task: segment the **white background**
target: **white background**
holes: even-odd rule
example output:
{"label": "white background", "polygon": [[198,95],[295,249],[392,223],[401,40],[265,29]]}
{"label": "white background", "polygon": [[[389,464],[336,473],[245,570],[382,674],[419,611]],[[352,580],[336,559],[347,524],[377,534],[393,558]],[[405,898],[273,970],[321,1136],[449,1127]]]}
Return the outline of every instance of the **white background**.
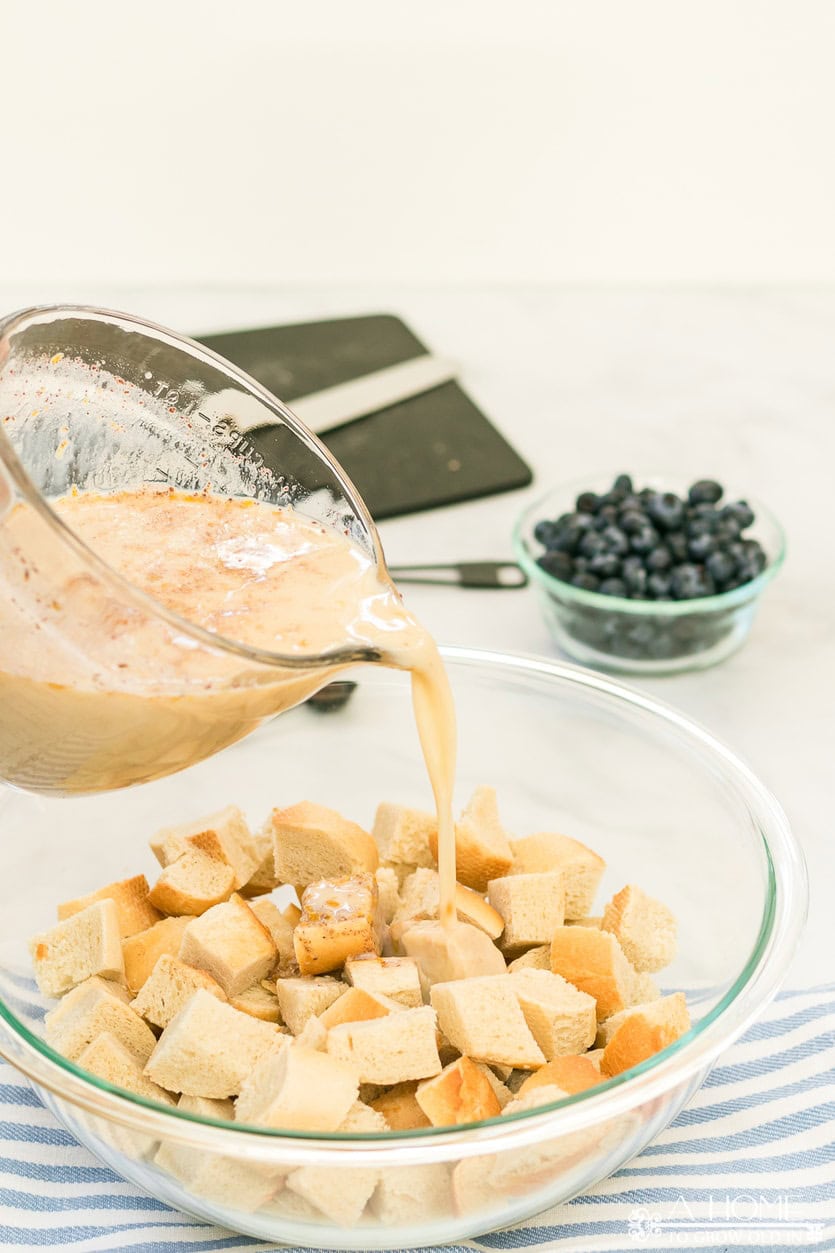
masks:
{"label": "white background", "polygon": [[401,280],[410,282],[811,281],[835,279],[835,5],[829,0],[216,0],[76,0],[3,0],[0,11],[0,273],[6,281],[46,281],[66,296],[81,281],[279,284]]}

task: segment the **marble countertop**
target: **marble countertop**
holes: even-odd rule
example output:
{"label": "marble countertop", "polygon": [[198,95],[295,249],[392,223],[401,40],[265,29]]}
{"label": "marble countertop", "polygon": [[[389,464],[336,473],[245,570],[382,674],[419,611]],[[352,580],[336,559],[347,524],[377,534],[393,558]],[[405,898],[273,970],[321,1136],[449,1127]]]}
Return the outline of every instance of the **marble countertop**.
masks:
{"label": "marble countertop", "polygon": [[[391,563],[509,557],[511,525],[527,501],[553,483],[623,469],[715,476],[767,501],[787,530],[789,560],[766,595],[749,641],[739,653],[711,671],[632,682],[696,718],[743,756],[781,801],[806,852],[813,890],[808,928],[788,978],[797,987],[832,979],[830,898],[835,894],[835,837],[830,831],[835,741],[835,547],[824,513],[835,492],[835,288],[777,289],[532,288],[322,288],[249,290],[99,287],[62,290],[0,286],[0,311],[35,303],[69,301],[122,308],[192,333],[367,312],[397,312],[433,348],[458,360],[464,385],[536,469],[536,484],[524,491],[384,523],[380,531]],[[532,592],[491,592],[412,587],[408,602],[441,642],[555,655]]]}

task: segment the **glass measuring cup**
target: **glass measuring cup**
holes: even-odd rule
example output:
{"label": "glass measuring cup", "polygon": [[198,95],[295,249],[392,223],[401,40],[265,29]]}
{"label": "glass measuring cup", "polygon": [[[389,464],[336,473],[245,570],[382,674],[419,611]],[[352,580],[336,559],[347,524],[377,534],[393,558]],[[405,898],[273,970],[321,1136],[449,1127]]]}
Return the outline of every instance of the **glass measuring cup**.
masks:
{"label": "glass measuring cup", "polygon": [[[0,321],[0,780],[38,793],[67,794],[103,791],[155,779],[195,763],[246,735],[266,717],[300,702],[348,664],[380,661],[379,651],[352,644],[315,655],[266,651],[215,635],[171,613],[104,564],[50,508],[49,499],[77,488],[102,492],[151,487],[250,498],[292,508],[343,532],[385,570],[380,542],[369,513],[346,475],[321,444],[280,401],[222,358],[182,336],[129,315],[86,307],[58,306],[27,309]],[[255,445],[238,427],[269,427],[269,445]]]}

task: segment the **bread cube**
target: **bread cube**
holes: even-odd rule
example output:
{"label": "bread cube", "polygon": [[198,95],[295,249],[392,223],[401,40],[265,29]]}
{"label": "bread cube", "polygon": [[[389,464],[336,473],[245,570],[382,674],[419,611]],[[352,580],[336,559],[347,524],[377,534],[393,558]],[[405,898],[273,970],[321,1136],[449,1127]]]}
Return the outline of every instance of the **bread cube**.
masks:
{"label": "bread cube", "polygon": [[57,997],[95,974],[122,983],[125,976],[120,934],[119,914],[115,902],[108,898],[93,903],[47,931],[34,936],[30,943],[36,981],[41,992],[46,996]]}
{"label": "bread cube", "polygon": [[598,1085],[602,1082],[599,1068],[585,1055],[565,1055],[554,1058],[524,1081],[519,1089],[518,1096],[523,1097],[535,1088],[545,1086],[556,1086],[566,1095],[573,1095]]}
{"label": "bread cube", "polygon": [[339,980],[328,977],[287,977],[276,980],[276,992],[283,1020],[294,1035],[299,1035],[310,1018],[321,1014],[340,997],[346,992],[346,985]]}
{"label": "bread cube", "polygon": [[359,1099],[352,1106],[345,1118],[338,1128],[339,1132],[358,1133],[378,1133],[390,1130],[389,1125],[384,1115]]}
{"label": "bread cube", "polygon": [[162,918],[162,914],[150,903],[148,882],[143,874],[109,884],[83,897],[60,904],[57,911],[59,921],[70,917],[98,901],[106,899],[112,900],[116,906],[118,916],[120,937],[125,938],[147,929]]}
{"label": "bread cube", "polygon": [[503,952],[512,956],[532,947],[549,943],[556,928],[564,924],[565,892],[561,872],[556,872],[511,875],[492,880],[488,886],[488,898],[490,903],[501,916],[504,923],[504,931],[498,944]]}
{"label": "bread cube", "polygon": [[370,1107],[384,1117],[391,1130],[408,1130],[431,1126],[430,1121],[416,1099],[417,1081],[412,1080],[395,1084],[370,1101]]}
{"label": "bread cube", "polygon": [[529,949],[509,963],[507,968],[509,973],[528,968],[551,971],[551,948],[549,943]]}
{"label": "bread cube", "polygon": [[237,996],[270,973],[277,962],[277,951],[269,931],[237,893],[228,901],[215,906],[191,921],[184,931],[179,953],[180,960],[207,972],[219,983],[228,997]]}
{"label": "bread cube", "polygon": [[[411,920],[438,919],[440,911],[440,880],[437,870],[421,868],[408,875],[402,885],[399,904],[393,919],[393,935],[399,940]],[[501,915],[478,893],[460,883],[455,884],[455,905],[459,920],[478,927],[494,940],[502,933],[505,923]]]}
{"label": "bread cube", "polygon": [[146,1077],[174,1092],[219,1099],[236,1095],[248,1074],[264,1054],[282,1048],[288,1037],[282,1036],[273,1024],[262,1022],[237,1010],[201,989],[193,995],[163,1032],[145,1068]]}
{"label": "bread cube", "polygon": [[137,1056],[142,1062],[146,1061],[156,1044],[155,1036],[139,1015],[126,1002],[120,994],[125,990],[118,985],[94,977],[75,987],[45,1017],[45,1039],[50,1046],[70,1060],[77,1060],[90,1043],[100,1035],[110,1033]]}
{"label": "bread cube", "polygon": [[430,837],[437,839],[437,819],[434,814],[383,801],[377,808],[372,831],[378,850],[381,862],[390,864],[403,863],[416,867],[434,868],[436,859],[430,847]]}
{"label": "bread cube", "polygon": [[302,913],[294,931],[294,945],[297,962],[302,975],[322,974],[341,969],[348,958],[364,953],[379,953],[381,945],[381,920],[378,915],[377,885],[371,874],[356,874],[348,877],[320,881],[310,884],[302,895]]}
{"label": "bread cube", "polygon": [[501,1110],[499,1101],[484,1071],[468,1057],[462,1056],[443,1069],[440,1074],[419,1083],[415,1094],[417,1102],[434,1126],[449,1126],[475,1122],[497,1116]]}
{"label": "bread cube", "polygon": [[597,1021],[595,1000],[560,976],[546,971],[523,969],[511,976],[512,985],[526,1022],[544,1055],[549,1061],[559,1056],[579,1053],[592,1045],[595,1039]]}
{"label": "bread cube", "polygon": [[122,950],[125,972],[125,978],[128,989],[135,996],[151,975],[158,959],[164,954],[176,956],[179,951],[183,933],[190,920],[190,916],[164,918],[146,930],[128,938],[122,942]]}
{"label": "bread cube", "polygon": [[341,1228],[349,1228],[358,1222],[381,1176],[381,1169],[358,1166],[337,1171],[325,1166],[307,1166],[295,1170],[287,1178],[285,1187],[316,1207],[327,1220]]}
{"label": "bread cube", "polygon": [[342,995],[319,1016],[319,1022],[327,1030],[346,1022],[357,1022],[386,1017],[393,1012],[402,1012],[404,1007],[388,998],[369,993],[349,986]]}
{"label": "bread cube", "polygon": [[373,955],[362,955],[356,958],[349,958],[345,963],[344,974],[349,984],[368,993],[387,997],[408,1008],[419,1007],[423,1002],[418,965],[413,957],[377,957]]}
{"label": "bread cube", "polygon": [[422,1079],[438,1074],[442,1069],[437,1047],[436,1032],[437,1021],[434,1010],[427,1006],[413,1009],[405,1009],[382,1018],[359,1022],[342,1023],[329,1031],[327,1041],[328,1055],[355,1068],[362,1083],[393,1084],[412,1079]]}
{"label": "bread cube", "polygon": [[401,944],[406,954],[417,961],[424,982],[428,985],[486,975],[503,974],[507,971],[504,958],[485,932],[467,923],[460,922],[448,928],[436,921],[419,921],[411,925],[402,935]]}
{"label": "bread cube", "polygon": [[211,995],[222,1001],[227,999],[223,990],[213,977],[204,971],[188,965],[176,957],[165,954],[159,957],[149,978],[143,985],[133,1002],[133,1009],[155,1027],[166,1028],[196,990],[204,989]]}
{"label": "bread cube", "polygon": [[562,834],[552,833],[539,833],[512,841],[513,874],[541,873],[555,871],[562,873],[565,891],[565,921],[583,918],[591,913],[593,900],[606,864],[600,856],[580,842]]}
{"label": "bread cube", "polygon": [[605,907],[602,922],[603,929],[615,935],[628,959],[637,972],[658,972],[675,958],[677,945],[677,923],[674,915],[664,904],[646,894],[637,886],[630,884],[619,891]]}
{"label": "bread cube", "polygon": [[[492,1068],[485,1063],[475,1062],[474,1064],[484,1076],[489,1084],[502,1110],[512,1098],[513,1094]],[[509,1068],[501,1068],[504,1072],[510,1073]]]}
{"label": "bread cube", "polygon": [[523,1094],[521,1093],[505,1106],[502,1112],[503,1115],[510,1115],[533,1110],[539,1107],[552,1104],[564,1099],[568,1094],[560,1087],[554,1084],[543,1084],[529,1089]]}
{"label": "bread cube", "polygon": [[359,826],[326,807],[305,801],[286,809],[275,809],[271,815],[274,843],[276,877],[280,882],[292,884],[300,894],[311,883],[324,879],[337,879],[365,872],[373,875],[380,863],[374,839]]}
{"label": "bread cube", "polygon": [[[297,1043],[302,1046],[323,1052],[327,1052],[327,1041],[328,1029],[323,1025],[320,1017],[310,1016],[297,1036],[293,1037]],[[364,1099],[361,1088],[360,1099]],[[374,1088],[375,1095],[378,1089]]]}
{"label": "bread cube", "polygon": [[357,1099],[359,1085],[356,1070],[330,1055],[300,1046],[297,1042],[291,1042],[278,1052],[263,1057],[247,1076],[236,1105],[236,1121],[253,1125],[274,1127],[284,1130],[335,1131],[345,1119]]}
{"label": "bread cube", "polygon": [[247,898],[268,894],[280,885],[275,870],[274,844],[272,824],[269,820],[262,828],[251,835],[256,857],[258,861],[256,867],[250,877],[240,889],[240,894]]}
{"label": "bread cube", "polygon": [[631,988],[628,1001],[628,1005],[641,1005],[660,998],[661,993],[655,980],[647,973],[636,973]]}
{"label": "bread cube", "polygon": [[635,974],[615,936],[605,931],[577,926],[566,926],[555,930],[551,946],[551,966],[553,971],[596,1000],[598,1020],[602,1020],[623,1009],[629,1002]]}
{"label": "bread cube", "polygon": [[377,885],[379,910],[383,923],[390,924],[400,904],[399,889],[399,882],[397,874],[393,867],[387,866],[379,866],[374,876]]}
{"label": "bread cube", "polygon": [[236,1009],[262,1021],[277,1024],[281,1021],[280,1009],[277,997],[273,987],[267,987],[263,981],[230,998],[229,1003]]}
{"label": "bread cube", "polygon": [[[186,1186],[193,1193],[219,1204],[251,1212],[268,1202],[281,1187],[288,1171],[188,1147],[170,1141],[163,1143],[155,1155],[154,1164]],[[178,1109],[202,1117],[231,1121],[235,1116],[232,1102],[182,1095],[177,1104]]]}
{"label": "bread cube", "polygon": [[213,1119],[217,1121],[234,1121],[234,1103],[231,1098],[217,1099],[181,1094],[177,1102],[177,1108],[199,1117]]}
{"label": "bread cube", "polygon": [[[486,893],[489,881],[508,873],[513,863],[513,854],[507,833],[500,822],[495,789],[487,787],[478,787],[455,827],[457,881],[478,892]],[[433,856],[437,862],[438,850],[437,831],[429,840]]]}
{"label": "bread cube", "polygon": [[186,850],[166,866],[148,895],[151,903],[164,913],[171,915],[201,915],[209,909],[228,899],[234,890],[235,872],[226,860],[221,845],[213,831],[190,837]]}
{"label": "bread cube", "polygon": [[238,890],[249,881],[257,868],[260,860],[256,845],[242,812],[237,806],[231,805],[213,814],[195,821],[161,829],[150,841],[151,850],[162,866],[166,867],[178,859],[191,847],[200,846],[196,841],[207,835],[214,836],[222,857],[233,870],[233,889]]}
{"label": "bread cube", "polygon": [[481,1156],[463,1158],[454,1165],[451,1175],[451,1187],[454,1212],[459,1215],[472,1214],[486,1215],[495,1213],[501,1197],[492,1179],[492,1172],[497,1160],[495,1154],[486,1154]]}
{"label": "bread cube", "polygon": [[116,1087],[123,1088],[138,1095],[165,1105],[173,1105],[176,1099],[161,1086],[150,1080],[143,1072],[143,1060],[112,1033],[106,1032],[96,1037],[82,1052],[76,1060],[79,1066]]}
{"label": "bread cube", "polygon": [[294,904],[289,904],[281,908],[270,898],[251,900],[250,906],[254,914],[270,933],[277,950],[276,975],[282,977],[298,974],[293,935],[295,927],[301,915],[300,909]]}
{"label": "bread cube", "polygon": [[369,1203],[371,1211],[382,1226],[396,1228],[400,1226],[411,1227],[436,1217],[446,1216],[451,1210],[450,1168],[444,1163],[427,1163],[410,1166],[392,1166],[382,1172],[378,1185]]}
{"label": "bread cube", "polygon": [[601,1073],[605,1076],[617,1075],[639,1064],[670,1045],[690,1029],[691,1023],[685,996],[679,992],[644,1005],[631,1008],[617,1015],[617,1021],[610,1025],[601,1063]]}
{"label": "bread cube", "polygon": [[527,1024],[515,992],[516,975],[472,978],[432,985],[429,999],[437,1012],[440,1028],[460,1052],[474,1060],[531,1069],[541,1066],[546,1059]]}

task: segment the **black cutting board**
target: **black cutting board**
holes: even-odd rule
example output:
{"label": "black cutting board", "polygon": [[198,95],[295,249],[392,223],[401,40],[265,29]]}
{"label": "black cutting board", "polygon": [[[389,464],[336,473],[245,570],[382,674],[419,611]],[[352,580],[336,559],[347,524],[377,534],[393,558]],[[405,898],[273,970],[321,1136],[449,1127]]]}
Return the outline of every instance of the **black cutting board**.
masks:
{"label": "black cutting board", "polygon": [[[327,432],[322,439],[349,474],[376,520],[527,486],[532,479],[531,470],[456,382],[448,382],[430,391]],[[429,351],[397,316],[382,314],[200,336],[201,342],[234,363],[291,406],[294,399],[404,361]],[[281,443],[269,429],[251,433],[269,464],[272,440],[278,457]]]}

